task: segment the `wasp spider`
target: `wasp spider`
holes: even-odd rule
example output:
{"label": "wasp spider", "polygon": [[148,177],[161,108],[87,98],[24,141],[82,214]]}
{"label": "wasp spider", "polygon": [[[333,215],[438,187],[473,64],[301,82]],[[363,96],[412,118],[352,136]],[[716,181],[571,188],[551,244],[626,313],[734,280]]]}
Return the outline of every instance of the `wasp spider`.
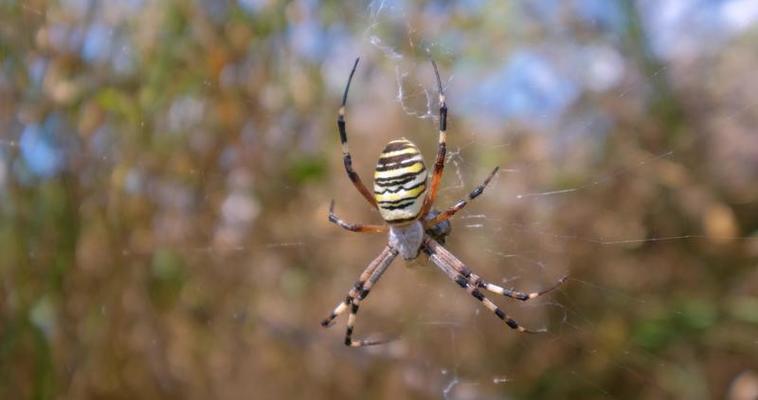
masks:
{"label": "wasp spider", "polygon": [[347,134],[344,114],[348,91],[359,60],[355,60],[345,89],[337,121],[346,173],[355,187],[368,202],[379,211],[386,224],[380,225],[353,224],[343,221],[334,214],[334,200],[330,204],[329,221],[347,230],[355,232],[389,232],[388,244],[363,272],[346,297],[321,324],[328,328],[338,315],[350,309],[344,343],[348,346],[357,347],[383,343],[387,340],[355,340],[352,335],[360,303],[366,297],[398,254],[407,260],[413,260],[422,252],[452,280],[478,300],[511,328],[521,332],[532,333],[543,332],[529,330],[521,326],[484,295],[481,289],[503,296],[523,301],[529,300],[551,291],[563,283],[566,277],[561,278],[555,285],[542,291],[527,293],[512,290],[487,282],[474,273],[461,261],[442,246],[451,229],[450,218],[483,192],[486,186],[497,172],[498,167],[464,199],[442,212],[432,209],[442,177],[446,152],[446,124],[447,110],[444,93],[436,63],[432,61],[439,91],[439,139],[437,152],[430,183],[422,155],[417,146],[407,139],[391,140],[380,155],[375,171],[373,193],[368,190],[352,167],[352,160],[347,141]]}

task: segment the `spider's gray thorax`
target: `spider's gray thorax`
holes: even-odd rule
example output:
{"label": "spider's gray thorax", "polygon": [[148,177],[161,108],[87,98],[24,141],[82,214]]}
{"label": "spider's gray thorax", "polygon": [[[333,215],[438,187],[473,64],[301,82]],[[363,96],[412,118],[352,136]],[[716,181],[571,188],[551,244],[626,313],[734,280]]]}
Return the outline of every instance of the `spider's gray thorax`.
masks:
{"label": "spider's gray thorax", "polygon": [[423,241],[424,233],[423,225],[417,220],[409,224],[400,226],[396,225],[390,225],[389,236],[389,245],[398,251],[401,256],[406,260],[413,260],[418,256],[421,245]]}

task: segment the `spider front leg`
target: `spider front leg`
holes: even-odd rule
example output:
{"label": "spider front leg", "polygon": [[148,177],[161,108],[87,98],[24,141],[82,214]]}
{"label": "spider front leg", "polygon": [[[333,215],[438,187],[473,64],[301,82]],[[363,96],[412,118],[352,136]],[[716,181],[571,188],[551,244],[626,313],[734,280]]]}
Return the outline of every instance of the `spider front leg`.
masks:
{"label": "spider front leg", "polygon": [[436,63],[432,60],[433,65],[438,87],[439,99],[439,134],[437,154],[435,160],[432,177],[428,192],[425,198],[419,215],[426,215],[430,210],[436,198],[444,169],[444,163],[446,154],[447,122],[447,112],[446,99]]}
{"label": "spider front leg", "polygon": [[341,219],[334,214],[334,200],[332,200],[330,204],[328,220],[346,230],[354,232],[363,233],[379,233],[386,232],[388,228],[386,225],[355,224],[346,222]]}
{"label": "spider front leg", "polygon": [[377,208],[377,204],[372,193],[368,190],[357,173],[353,170],[352,163],[352,158],[348,147],[346,126],[345,117],[345,112],[347,97],[351,82],[358,65],[359,58],[357,58],[351,71],[343,96],[341,106],[338,113],[337,123],[342,147],[343,159],[343,163],[348,176],[355,187],[368,202],[375,208]]}
{"label": "spider front leg", "polygon": [[425,225],[427,229],[435,226],[436,225],[449,219],[459,211],[465,207],[468,203],[483,193],[484,190],[498,171],[500,167],[495,167],[486,179],[472,191],[468,194],[467,198],[459,201],[454,205],[443,212],[440,213],[433,218],[425,222]]}

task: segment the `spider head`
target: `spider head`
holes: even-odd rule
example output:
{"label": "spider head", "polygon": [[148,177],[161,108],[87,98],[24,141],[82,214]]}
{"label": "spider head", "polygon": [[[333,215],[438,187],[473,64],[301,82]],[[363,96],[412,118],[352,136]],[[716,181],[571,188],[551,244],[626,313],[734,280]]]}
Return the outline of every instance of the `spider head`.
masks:
{"label": "spider head", "polygon": [[[439,243],[444,245],[446,236],[450,234],[452,228],[450,220],[446,220],[426,229],[426,233]],[[431,210],[424,218],[424,222],[431,220],[441,213],[437,210]]]}
{"label": "spider head", "polygon": [[381,216],[387,223],[398,225],[406,224],[419,218],[427,187],[427,180],[428,174],[424,164],[423,157],[417,146],[405,138],[391,141],[386,145],[378,160],[374,176],[374,195]]}

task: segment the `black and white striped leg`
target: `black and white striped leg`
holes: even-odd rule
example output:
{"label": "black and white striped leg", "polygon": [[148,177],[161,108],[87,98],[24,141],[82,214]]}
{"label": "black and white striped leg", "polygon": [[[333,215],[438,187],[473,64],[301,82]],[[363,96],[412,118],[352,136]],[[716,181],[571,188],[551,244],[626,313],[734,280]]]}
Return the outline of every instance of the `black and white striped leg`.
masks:
{"label": "black and white striped leg", "polygon": [[361,279],[355,283],[354,287],[350,290],[346,296],[345,300],[338,304],[328,317],[324,319],[321,323],[322,327],[330,327],[333,323],[334,319],[343,313],[352,304],[354,299],[359,291],[363,289],[365,281]]}
{"label": "black and white striped leg", "polygon": [[470,284],[476,287],[485,289],[493,293],[518,300],[525,301],[535,298],[552,291],[564,283],[568,276],[564,276],[560,279],[552,286],[540,291],[527,293],[501,287],[483,280],[461,261],[441,245],[434,240],[430,240],[427,245],[437,254],[437,256],[445,262],[457,272],[466,278]]}
{"label": "black and white striped leg", "polygon": [[393,338],[373,339],[362,339],[356,340],[352,338],[355,322],[357,318],[357,314],[361,300],[356,300],[351,307],[351,312],[348,318],[346,333],[344,344],[351,347],[360,347],[384,344],[393,340]]}
{"label": "black and white striped leg", "polygon": [[471,201],[483,193],[484,190],[500,168],[496,166],[493,170],[483,182],[468,194],[467,198],[459,201],[454,205],[448,209],[442,212],[434,218],[425,223],[427,228],[429,228],[449,219],[455,214],[462,209]]}
{"label": "black and white striped leg", "polygon": [[386,225],[356,224],[346,222],[335,215],[334,210],[334,200],[332,200],[330,204],[328,220],[346,230],[354,232],[363,233],[379,233],[386,232],[388,228]]}
{"label": "black and white striped leg", "polygon": [[513,290],[508,288],[503,288],[499,286],[482,280],[477,276],[472,274],[472,276],[477,283],[478,286],[494,293],[518,300],[527,301],[535,298],[550,292],[562,285],[569,276],[564,276],[557,281],[553,286],[540,291],[527,293]]}
{"label": "black and white striped leg", "polygon": [[398,253],[396,250],[390,248],[392,253],[391,257],[386,262],[380,263],[370,276],[361,289],[354,298],[350,307],[351,310],[348,318],[344,343],[346,346],[355,347],[361,347],[386,343],[393,339],[384,339],[370,340],[364,339],[355,341],[352,337],[357,316],[361,301],[367,297],[371,289],[381,277],[389,266],[394,258]]}
{"label": "black and white striped leg", "polygon": [[384,343],[385,341],[359,341],[351,340],[357,313],[361,300],[367,296],[373,286],[379,279],[389,266],[397,255],[398,251],[387,245],[379,256],[374,259],[364,271],[348,293],[344,301],[338,304],[328,317],[321,322],[322,327],[328,327],[332,325],[334,319],[343,313],[349,308],[350,312],[348,319],[345,344],[354,347]]}
{"label": "black and white striped leg", "polygon": [[349,178],[355,187],[361,194],[373,207],[377,208],[376,201],[371,191],[368,190],[357,173],[352,166],[352,158],[348,147],[346,126],[345,117],[345,112],[347,97],[351,82],[358,65],[359,58],[357,58],[351,71],[343,96],[341,105],[338,114],[337,122],[342,148],[344,167]]}
{"label": "black and white striped leg", "polygon": [[387,343],[395,339],[393,338],[369,339],[353,339],[352,337],[357,316],[361,300],[369,293],[367,292],[354,300],[351,306],[351,312],[348,318],[345,338],[344,343],[346,346],[355,347],[359,347],[377,345]]}
{"label": "black and white striped leg", "polygon": [[542,333],[547,331],[543,329],[537,330],[530,330],[520,325],[512,318],[485,296],[472,282],[450,265],[446,258],[440,256],[439,251],[440,246],[436,248],[428,244],[434,240],[427,238],[423,246],[423,251],[428,255],[430,260],[448,276],[452,280],[467,291],[470,295],[478,300],[511,328],[524,333]]}
{"label": "black and white striped leg", "polygon": [[361,274],[359,278],[346,296],[345,300],[338,304],[329,316],[320,322],[323,327],[329,327],[335,318],[345,312],[352,303],[355,298],[364,290],[364,286],[368,280],[372,277],[377,268],[383,265],[389,265],[398,253],[388,245],[383,250],[367,267]]}

